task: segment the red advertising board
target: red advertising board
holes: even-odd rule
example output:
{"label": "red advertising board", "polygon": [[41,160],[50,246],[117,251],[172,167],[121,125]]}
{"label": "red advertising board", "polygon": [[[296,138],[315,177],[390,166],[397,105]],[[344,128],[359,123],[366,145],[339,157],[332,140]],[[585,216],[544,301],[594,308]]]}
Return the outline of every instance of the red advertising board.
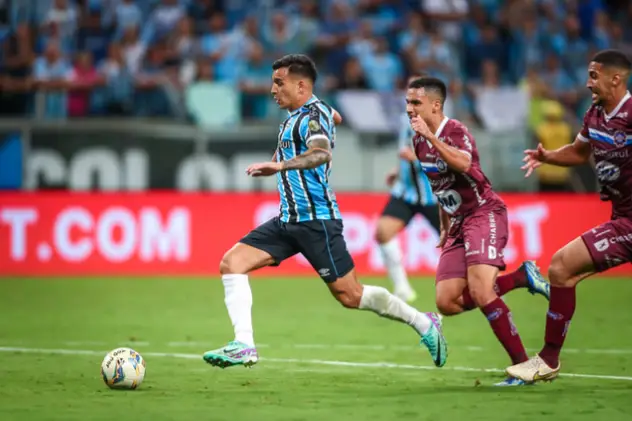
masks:
{"label": "red advertising board", "polygon": [[[278,199],[275,194],[159,193],[0,193],[0,275],[216,275],[222,254],[252,228],[278,213]],[[509,207],[510,223],[510,241],[505,253],[509,268],[514,268],[524,259],[535,259],[546,270],[554,252],[574,237],[609,218],[610,204],[599,201],[597,195],[529,195],[505,194],[504,198]],[[383,274],[384,270],[373,236],[375,223],[387,199],[383,194],[342,194],[337,197],[343,214],[347,244],[360,274]],[[437,236],[423,219],[417,217],[400,237],[407,269],[413,274],[433,274],[440,254],[435,247]],[[291,275],[314,274],[302,256],[296,256],[276,268],[270,268],[260,272]],[[632,275],[632,265],[623,265],[607,274]]]}

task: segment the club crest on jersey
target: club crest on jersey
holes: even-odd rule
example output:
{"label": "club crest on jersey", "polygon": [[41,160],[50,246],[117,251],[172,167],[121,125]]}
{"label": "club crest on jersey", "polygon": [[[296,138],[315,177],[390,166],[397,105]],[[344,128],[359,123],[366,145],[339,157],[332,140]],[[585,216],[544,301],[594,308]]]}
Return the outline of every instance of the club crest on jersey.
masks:
{"label": "club crest on jersey", "polygon": [[320,130],[320,125],[318,121],[314,120],[310,120],[308,123],[308,128],[309,126],[310,131],[314,132]]}
{"label": "club crest on jersey", "polygon": [[445,161],[444,162],[441,158],[437,158],[436,163],[437,170],[441,173],[443,173],[447,171],[448,167]]}
{"label": "club crest on jersey", "polygon": [[620,147],[624,146],[626,143],[626,133],[622,131],[616,131],[613,136],[614,144],[615,146]]}

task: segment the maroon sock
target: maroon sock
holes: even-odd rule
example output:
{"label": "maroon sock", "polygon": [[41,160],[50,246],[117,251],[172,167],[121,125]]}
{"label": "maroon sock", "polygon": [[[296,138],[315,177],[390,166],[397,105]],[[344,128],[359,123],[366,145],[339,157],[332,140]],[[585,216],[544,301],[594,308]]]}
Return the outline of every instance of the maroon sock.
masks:
{"label": "maroon sock", "polygon": [[528,360],[526,352],[516,328],[513,322],[510,310],[502,300],[498,296],[496,299],[482,308],[481,310],[487,318],[494,333],[509,355],[514,365]]}
{"label": "maroon sock", "polygon": [[549,309],[547,313],[545,340],[545,345],[539,355],[551,368],[556,368],[559,364],[559,355],[561,351],[569,325],[575,310],[576,302],[576,292],[575,287],[570,288],[558,287],[551,285],[550,290],[550,298]]}
{"label": "maroon sock", "polygon": [[[514,289],[526,287],[527,285],[527,281],[526,272],[518,268],[516,271],[503,275],[497,277],[495,285],[495,290],[499,296],[502,296]],[[462,294],[463,304],[463,308],[466,312],[477,307],[470,294],[468,286],[466,287]]]}
{"label": "maroon sock", "polygon": [[525,270],[518,269],[513,272],[499,276],[497,277],[496,282],[495,288],[498,295],[502,296],[514,289],[521,288],[526,288],[528,282]]}

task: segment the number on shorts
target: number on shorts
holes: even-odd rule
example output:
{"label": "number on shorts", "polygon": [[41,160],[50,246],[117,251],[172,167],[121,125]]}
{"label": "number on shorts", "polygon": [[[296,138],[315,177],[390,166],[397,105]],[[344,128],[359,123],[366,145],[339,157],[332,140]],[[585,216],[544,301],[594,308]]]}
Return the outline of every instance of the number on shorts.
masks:
{"label": "number on shorts", "polygon": [[497,252],[496,247],[492,246],[488,246],[488,258],[491,259],[496,259],[497,255]]}

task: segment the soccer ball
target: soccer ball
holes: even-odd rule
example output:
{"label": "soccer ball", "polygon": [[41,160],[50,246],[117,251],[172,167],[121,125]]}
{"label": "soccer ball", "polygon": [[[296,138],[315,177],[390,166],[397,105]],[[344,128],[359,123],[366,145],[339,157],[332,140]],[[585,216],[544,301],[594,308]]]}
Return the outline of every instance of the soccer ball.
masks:
{"label": "soccer ball", "polygon": [[145,361],[139,353],[129,348],[122,347],[113,350],[106,355],[101,365],[101,372],[103,380],[107,386],[113,389],[135,389],[141,385],[145,375]]}

